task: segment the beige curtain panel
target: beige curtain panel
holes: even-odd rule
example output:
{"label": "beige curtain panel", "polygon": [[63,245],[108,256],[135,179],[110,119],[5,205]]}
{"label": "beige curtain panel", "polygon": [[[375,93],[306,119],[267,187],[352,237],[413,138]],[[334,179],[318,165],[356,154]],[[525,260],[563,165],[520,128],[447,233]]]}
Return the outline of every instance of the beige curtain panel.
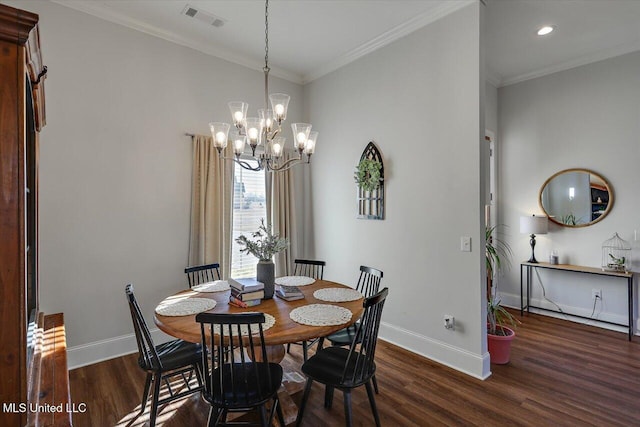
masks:
{"label": "beige curtain panel", "polygon": [[[295,182],[293,168],[283,172],[266,173],[267,214],[268,220],[272,225],[274,233],[279,235],[288,239],[290,243],[288,249],[276,255],[274,260],[276,277],[288,275],[294,260],[294,252],[297,247],[295,207]],[[288,152],[283,153],[283,162],[292,157]]]}
{"label": "beige curtain panel", "polygon": [[[194,135],[193,140],[192,202],[191,209],[191,223],[189,257],[189,265],[193,266],[217,262],[221,265],[221,273],[224,278],[229,276],[231,269],[232,208],[233,170],[233,163],[225,161],[218,156],[210,136]],[[231,143],[222,153],[226,156],[233,156]]]}

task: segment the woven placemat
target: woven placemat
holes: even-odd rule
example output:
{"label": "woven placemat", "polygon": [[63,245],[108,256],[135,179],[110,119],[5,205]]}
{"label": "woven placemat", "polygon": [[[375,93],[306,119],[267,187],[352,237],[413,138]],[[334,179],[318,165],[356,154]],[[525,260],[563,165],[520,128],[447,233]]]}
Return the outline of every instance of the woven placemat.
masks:
{"label": "woven placemat", "polygon": [[191,289],[196,292],[205,293],[221,292],[226,291],[230,289],[230,285],[227,281],[219,280],[215,280],[217,281],[203,283],[192,287]]}
{"label": "woven placemat", "polygon": [[292,286],[304,286],[312,284],[317,280],[313,278],[305,276],[286,276],[280,277],[275,279],[275,283],[279,285]]}
{"label": "woven placemat", "polygon": [[[263,313],[265,317],[265,321],[262,325],[264,332],[274,326],[276,322],[275,318],[271,314]],[[245,336],[249,334],[249,330],[248,325],[241,325],[240,330],[242,335]],[[259,331],[256,325],[251,326],[252,332],[251,330],[252,334],[257,334]],[[214,328],[215,333],[218,334],[220,333],[220,325],[215,325]],[[234,326],[233,331],[233,336],[237,335],[237,330]],[[228,335],[229,333],[228,328],[225,328],[225,334]]]}
{"label": "woven placemat", "polygon": [[290,312],[290,317],[294,322],[306,325],[315,326],[321,326],[340,325],[346,323],[351,320],[352,312],[344,307],[326,304],[311,304],[296,308]]}
{"label": "woven placemat", "polygon": [[360,292],[354,289],[344,288],[325,288],[323,289],[316,290],[313,294],[314,297],[322,301],[333,302],[345,302],[354,301],[362,298],[363,296]]}
{"label": "woven placemat", "polygon": [[186,298],[170,297],[161,302],[156,308],[155,312],[160,315],[167,316],[184,316],[191,315],[210,310],[214,308],[216,304],[216,300],[205,298]]}

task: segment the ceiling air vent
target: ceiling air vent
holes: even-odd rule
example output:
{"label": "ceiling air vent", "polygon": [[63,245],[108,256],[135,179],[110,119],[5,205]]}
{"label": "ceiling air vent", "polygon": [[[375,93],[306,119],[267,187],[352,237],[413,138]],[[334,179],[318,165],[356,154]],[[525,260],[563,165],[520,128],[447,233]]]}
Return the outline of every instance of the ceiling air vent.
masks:
{"label": "ceiling air vent", "polygon": [[207,12],[197,9],[192,6],[187,4],[182,11],[182,14],[191,18],[194,18],[209,25],[216,27],[221,27],[225,24],[226,20]]}

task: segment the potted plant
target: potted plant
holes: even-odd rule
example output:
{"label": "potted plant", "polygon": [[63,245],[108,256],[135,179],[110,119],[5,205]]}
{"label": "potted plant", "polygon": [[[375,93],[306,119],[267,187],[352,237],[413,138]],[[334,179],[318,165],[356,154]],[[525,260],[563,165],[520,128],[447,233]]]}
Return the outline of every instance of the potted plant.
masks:
{"label": "potted plant", "polygon": [[235,241],[243,247],[240,251],[253,255],[259,259],[257,270],[256,279],[264,284],[265,299],[269,299],[273,297],[275,282],[275,266],[273,260],[274,255],[287,248],[289,242],[286,238],[282,238],[277,235],[273,234],[271,224],[265,226],[264,219],[261,219],[261,224],[256,232],[251,233],[251,239],[241,234]]}
{"label": "potted plant", "polygon": [[487,333],[488,349],[492,363],[501,364],[505,364],[509,362],[511,341],[515,338],[515,328],[519,322],[517,319],[500,304],[500,299],[497,295],[497,290],[493,285],[493,280],[498,273],[504,269],[510,266],[511,249],[506,242],[498,238],[496,231],[496,226],[491,227],[486,226],[485,230],[486,244],[485,252],[487,276]]}

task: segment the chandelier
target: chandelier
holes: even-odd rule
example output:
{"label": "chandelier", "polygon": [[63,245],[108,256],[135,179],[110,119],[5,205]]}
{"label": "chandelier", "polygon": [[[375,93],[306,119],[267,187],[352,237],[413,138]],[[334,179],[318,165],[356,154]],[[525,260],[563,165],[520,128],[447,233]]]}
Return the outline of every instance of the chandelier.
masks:
{"label": "chandelier", "polygon": [[[284,171],[296,164],[304,163],[303,155],[306,156],[306,163],[310,163],[311,157],[315,150],[318,132],[311,131],[312,125],[307,123],[291,123],[294,149],[298,152],[296,157],[283,161],[282,157],[285,149],[285,138],[282,134],[282,123],[286,118],[290,96],[282,93],[268,94],[269,76],[268,56],[269,50],[268,27],[268,0],[265,0],[265,64],[263,68],[265,84],[264,101],[265,105],[263,109],[258,109],[258,117],[247,117],[248,103],[240,101],[233,101],[228,103],[234,127],[230,134],[231,125],[229,123],[213,122],[209,124],[213,140],[213,144],[220,156],[227,160],[232,160],[245,169],[256,171],[262,170],[273,171]],[[232,144],[235,157],[223,157],[222,151],[227,145],[230,139]],[[247,142],[251,150],[251,157],[244,153]],[[264,149],[256,155],[256,150],[261,144]],[[257,166],[252,166],[250,162],[255,162]]]}

